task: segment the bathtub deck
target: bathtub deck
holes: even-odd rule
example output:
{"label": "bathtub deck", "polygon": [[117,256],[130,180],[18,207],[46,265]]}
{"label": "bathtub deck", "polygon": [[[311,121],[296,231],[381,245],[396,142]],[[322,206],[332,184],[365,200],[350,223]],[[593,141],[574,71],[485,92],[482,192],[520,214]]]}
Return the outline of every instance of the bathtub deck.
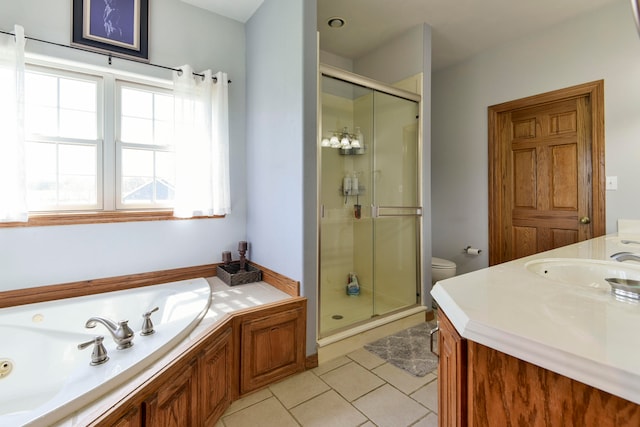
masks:
{"label": "bathtub deck", "polygon": [[203,337],[210,330],[232,313],[242,310],[289,299],[291,296],[277,289],[265,282],[258,282],[230,287],[216,277],[206,278],[212,288],[211,303],[208,311],[200,323],[187,338],[150,366],[146,370],[130,381],[106,394],[95,402],[76,412],[69,417],[50,426],[55,427],[75,427],[84,426],[109,409],[147,381],[158,371],[185,352],[189,350],[192,345]]}

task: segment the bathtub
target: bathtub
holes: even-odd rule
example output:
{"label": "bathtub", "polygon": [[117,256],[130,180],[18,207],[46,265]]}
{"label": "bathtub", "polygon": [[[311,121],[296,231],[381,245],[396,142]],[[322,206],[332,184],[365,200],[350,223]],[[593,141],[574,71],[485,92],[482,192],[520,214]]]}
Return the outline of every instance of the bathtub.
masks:
{"label": "bathtub", "polygon": [[[130,379],[181,341],[196,327],[209,308],[211,291],[208,281],[201,278],[114,292],[0,309],[0,426],[46,426],[71,414],[107,392]],[[132,347],[119,351],[108,330],[101,323],[92,329],[85,328],[86,321],[93,316],[105,317],[114,321],[127,320],[135,333]],[[77,345],[90,340],[102,334],[109,359],[105,364],[90,366],[93,345],[80,351]],[[146,336],[141,336],[142,314],[156,307],[160,309],[151,315],[156,333]]]}

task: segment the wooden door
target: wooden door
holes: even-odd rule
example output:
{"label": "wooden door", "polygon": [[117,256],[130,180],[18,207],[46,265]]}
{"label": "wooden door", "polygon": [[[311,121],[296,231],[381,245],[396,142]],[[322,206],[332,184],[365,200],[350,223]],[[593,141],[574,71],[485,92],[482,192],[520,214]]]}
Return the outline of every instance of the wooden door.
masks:
{"label": "wooden door", "polygon": [[599,81],[504,104],[490,107],[490,183],[489,196],[490,264],[492,265],[581,241],[604,234],[604,178],[603,95],[603,82]]}

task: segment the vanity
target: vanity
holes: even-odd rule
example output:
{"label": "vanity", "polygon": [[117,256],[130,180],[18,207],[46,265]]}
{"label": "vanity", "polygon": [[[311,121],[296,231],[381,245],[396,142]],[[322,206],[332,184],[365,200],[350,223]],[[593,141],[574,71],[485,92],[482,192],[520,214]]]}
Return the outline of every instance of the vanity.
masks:
{"label": "vanity", "polygon": [[431,292],[439,307],[439,422],[441,426],[491,426],[504,425],[553,426],[640,426],[640,335],[636,331],[640,321],[640,304],[623,297],[614,297],[606,277],[640,280],[640,263],[614,261],[610,255],[621,252],[640,253],[640,235],[632,236],[612,234],[523,258],[438,282]]}

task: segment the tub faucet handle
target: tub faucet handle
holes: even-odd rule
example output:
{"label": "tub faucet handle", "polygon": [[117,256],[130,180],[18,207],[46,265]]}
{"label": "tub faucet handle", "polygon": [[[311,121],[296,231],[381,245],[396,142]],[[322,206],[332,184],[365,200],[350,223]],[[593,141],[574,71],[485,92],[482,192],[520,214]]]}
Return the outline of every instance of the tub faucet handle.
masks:
{"label": "tub faucet handle", "polygon": [[108,361],[109,358],[107,354],[107,351],[103,344],[104,336],[97,336],[89,341],[82,343],[77,346],[80,351],[92,345],[94,345],[91,357],[90,365],[94,366],[102,364]]}
{"label": "tub faucet handle", "polygon": [[156,307],[151,310],[147,312],[142,315],[143,319],[143,322],[141,330],[140,335],[145,336],[153,334],[155,332],[153,324],[150,318],[151,314],[159,310],[159,307]]}

